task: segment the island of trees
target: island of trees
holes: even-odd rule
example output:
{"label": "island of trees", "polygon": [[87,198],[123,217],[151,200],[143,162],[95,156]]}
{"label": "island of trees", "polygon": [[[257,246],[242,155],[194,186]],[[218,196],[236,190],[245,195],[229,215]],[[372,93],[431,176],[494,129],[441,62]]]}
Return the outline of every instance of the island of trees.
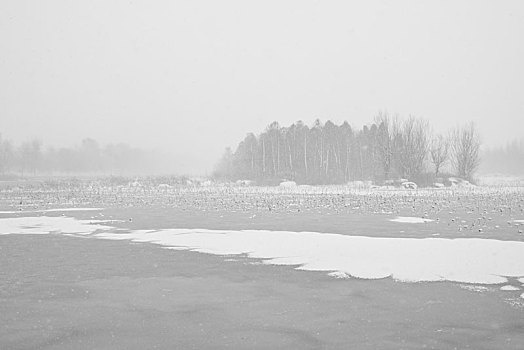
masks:
{"label": "island of trees", "polygon": [[419,183],[425,183],[438,180],[444,170],[458,177],[472,181],[480,163],[480,137],[475,124],[470,123],[457,127],[445,134],[433,134],[429,124],[426,120],[414,117],[403,119],[392,117],[385,113],[380,113],[371,125],[366,125],[359,129],[353,129],[347,121],[338,126],[329,120],[324,123],[317,119],[311,127],[300,121],[286,127],[281,127],[278,122],[272,122],[259,136],[250,132],[234,151],[228,148],[216,168],[215,177],[234,181],[242,179],[265,183],[289,180],[305,184],[338,184],[358,180],[369,180],[379,183],[394,179],[405,179]]}

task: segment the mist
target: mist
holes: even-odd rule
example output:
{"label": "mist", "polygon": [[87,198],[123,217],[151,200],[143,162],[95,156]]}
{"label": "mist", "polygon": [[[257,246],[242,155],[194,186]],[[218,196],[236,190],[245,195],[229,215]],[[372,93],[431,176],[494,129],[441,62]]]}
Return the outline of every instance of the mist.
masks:
{"label": "mist", "polygon": [[38,138],[47,147],[77,147],[83,139],[91,138],[103,145],[124,143],[132,147],[169,155],[159,158],[173,165],[169,172],[203,174],[211,172],[226,147],[235,148],[248,132],[259,133],[274,120],[285,126],[302,119],[309,126],[318,118],[340,124],[345,120],[356,127],[371,123],[379,111],[427,119],[438,133],[464,122],[475,121],[482,136],[483,147],[501,147],[522,136],[518,126],[523,117],[524,45],[520,35],[524,32],[524,5],[519,1],[487,2],[455,2],[373,1],[365,2],[267,1],[258,3],[239,1],[157,1],[97,1],[81,2],[59,1],[1,1],[0,6],[0,134],[18,144]]}

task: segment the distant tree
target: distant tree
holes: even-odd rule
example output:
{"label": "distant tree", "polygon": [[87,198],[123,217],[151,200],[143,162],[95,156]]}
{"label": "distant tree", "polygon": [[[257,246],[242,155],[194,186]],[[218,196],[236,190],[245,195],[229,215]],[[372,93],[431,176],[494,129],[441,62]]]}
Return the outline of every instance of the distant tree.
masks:
{"label": "distant tree", "polygon": [[244,143],[245,141],[245,146],[247,154],[246,161],[248,165],[249,171],[249,178],[254,179],[257,177],[257,171],[256,162],[257,154],[256,156],[257,150],[257,138],[253,133],[249,133],[246,137]]}
{"label": "distant tree", "polygon": [[338,174],[339,152],[337,142],[338,127],[333,123],[329,120],[324,124],[323,131],[323,137],[324,151],[323,160],[324,158],[322,173],[322,177],[326,182],[331,183],[336,183],[338,180]]}
{"label": "distant tree", "polygon": [[5,174],[5,172],[9,171],[12,165],[13,157],[14,156],[13,151],[13,147],[10,141],[2,138],[2,136],[0,133],[0,172],[1,174]]}
{"label": "distant tree", "polygon": [[457,175],[471,181],[480,164],[480,150],[481,140],[475,124],[472,122],[461,127],[458,127],[453,130],[451,134],[451,145],[452,161]]}
{"label": "distant tree", "polygon": [[33,141],[25,142],[19,147],[18,152],[22,173],[25,171],[29,171],[35,174],[39,169],[41,164],[42,156],[42,142],[36,139],[31,140]]}
{"label": "distant tree", "polygon": [[120,143],[116,144],[110,144],[106,146],[103,152],[107,162],[109,168],[120,173],[131,172],[141,163],[141,155],[139,151],[130,147],[130,146],[124,143]]}
{"label": "distant tree", "polygon": [[391,119],[387,113],[381,112],[376,116],[375,121],[376,124],[379,125],[377,135],[377,144],[378,160],[382,169],[383,176],[385,180],[390,179],[393,162],[393,144],[392,123]]}
{"label": "distant tree", "polygon": [[280,137],[281,139],[280,130],[280,126],[278,122],[275,121],[269,125],[267,131],[268,136],[269,140],[271,159],[272,171],[272,176],[277,177],[280,170]]}
{"label": "distant tree", "polygon": [[265,178],[268,177],[268,168],[267,163],[268,165],[267,156],[268,152],[267,151],[269,142],[268,141],[268,135],[265,131],[260,135],[259,139],[259,143],[261,163],[261,178]]}
{"label": "distant tree", "polygon": [[101,150],[98,142],[91,138],[87,138],[82,140],[79,151],[79,159],[81,159],[82,165],[82,169],[78,170],[89,172],[99,171],[102,165],[101,154]]}
{"label": "distant tree", "polygon": [[350,180],[351,176],[351,152],[353,148],[354,138],[353,131],[351,127],[346,120],[339,128],[340,129],[341,149],[340,157],[341,159],[343,174],[343,181],[346,182]]}
{"label": "distant tree", "polygon": [[509,142],[504,146],[500,146],[498,147],[485,149],[482,153],[481,157],[483,162],[478,170],[484,173],[499,173],[515,175],[524,175],[524,139],[520,140],[513,140]]}
{"label": "distant tree", "polygon": [[301,175],[300,177],[304,180],[308,178],[309,174],[308,169],[308,154],[307,150],[309,129],[307,125],[306,125],[301,121],[296,122],[296,131],[297,135],[296,142],[297,157],[296,161],[296,165],[300,170],[299,174]]}
{"label": "distant tree", "polygon": [[234,175],[233,162],[234,164],[234,157],[231,148],[227,147],[222,157],[216,167],[213,176],[219,179],[225,179],[232,180]]}
{"label": "distant tree", "polygon": [[357,159],[358,163],[358,178],[362,180],[370,180],[370,173],[369,140],[369,127],[365,124],[362,129],[357,136],[357,149],[358,155]]}
{"label": "distant tree", "polygon": [[410,117],[401,123],[401,127],[397,136],[397,147],[396,152],[398,152],[398,170],[401,176],[409,179],[419,176],[424,170],[424,161],[428,152],[429,142],[429,125],[427,121],[419,118]]}
{"label": "distant tree", "polygon": [[449,152],[450,144],[448,139],[442,135],[436,135],[432,140],[430,147],[430,157],[431,161],[434,166],[435,170],[435,177],[438,177],[441,167],[448,161],[449,157]]}
{"label": "distant tree", "polygon": [[57,150],[49,150],[53,153],[48,153],[53,158],[49,160],[49,163],[54,164],[56,170],[60,172],[71,173],[80,171],[82,164],[82,160],[79,156],[77,149],[63,147]]}
{"label": "distant tree", "polygon": [[323,160],[322,158],[323,152],[323,138],[322,131],[323,127],[322,122],[318,119],[316,119],[313,125],[310,129],[308,135],[308,151],[307,149],[308,157],[308,164],[312,166],[309,169],[309,174],[308,181],[315,183],[321,183],[321,172]]}

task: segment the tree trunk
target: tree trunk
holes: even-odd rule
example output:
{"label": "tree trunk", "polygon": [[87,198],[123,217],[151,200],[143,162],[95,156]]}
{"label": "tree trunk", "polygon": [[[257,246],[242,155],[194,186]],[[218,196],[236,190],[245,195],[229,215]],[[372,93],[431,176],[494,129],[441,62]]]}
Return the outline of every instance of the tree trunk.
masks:
{"label": "tree trunk", "polygon": [[307,133],[305,133],[304,140],[304,159],[305,173],[306,179],[308,176],[308,170],[307,153]]}
{"label": "tree trunk", "polygon": [[262,170],[263,176],[265,176],[266,170],[266,164],[265,145],[265,141],[263,138],[262,143],[262,152],[263,150],[262,159]]}

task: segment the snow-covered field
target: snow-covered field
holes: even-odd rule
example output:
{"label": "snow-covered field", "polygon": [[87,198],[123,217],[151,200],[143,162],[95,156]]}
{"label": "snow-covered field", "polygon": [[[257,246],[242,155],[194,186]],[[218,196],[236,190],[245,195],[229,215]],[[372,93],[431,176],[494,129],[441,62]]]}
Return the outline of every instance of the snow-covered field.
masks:
{"label": "snow-covered field", "polygon": [[207,183],[203,185],[173,185],[144,179],[123,184],[115,184],[103,180],[70,182],[64,181],[12,185],[0,188],[0,209],[8,212],[53,210],[66,207],[101,207],[120,208],[139,207],[155,205],[167,207],[182,207],[199,210],[221,210],[236,211],[271,210],[290,212],[301,210],[323,210],[365,213],[392,213],[401,214],[403,210],[409,210],[413,216],[421,216],[430,212],[456,212],[465,208],[472,212],[489,215],[492,210],[522,210],[524,186],[475,186],[419,189],[415,190],[381,187],[372,187],[367,183],[355,183],[337,186],[245,186],[226,184]]}

